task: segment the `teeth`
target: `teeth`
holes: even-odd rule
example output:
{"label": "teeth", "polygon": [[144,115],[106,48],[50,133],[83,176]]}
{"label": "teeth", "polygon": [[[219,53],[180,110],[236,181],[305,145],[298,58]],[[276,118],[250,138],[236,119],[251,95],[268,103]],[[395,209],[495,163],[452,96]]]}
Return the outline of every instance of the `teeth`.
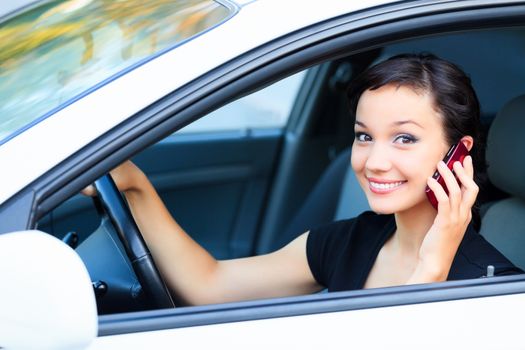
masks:
{"label": "teeth", "polygon": [[401,181],[400,182],[390,183],[380,183],[370,182],[371,186],[378,189],[391,189],[400,185],[404,182]]}

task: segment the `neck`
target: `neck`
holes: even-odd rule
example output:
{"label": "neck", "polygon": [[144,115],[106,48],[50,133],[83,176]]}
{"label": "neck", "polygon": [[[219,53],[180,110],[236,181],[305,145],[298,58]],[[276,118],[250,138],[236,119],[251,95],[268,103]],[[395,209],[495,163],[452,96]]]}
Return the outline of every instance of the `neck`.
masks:
{"label": "neck", "polygon": [[393,242],[400,253],[406,256],[411,256],[415,258],[418,256],[421,245],[436,216],[437,212],[428,202],[424,201],[419,205],[402,212],[395,213],[396,231],[393,237]]}

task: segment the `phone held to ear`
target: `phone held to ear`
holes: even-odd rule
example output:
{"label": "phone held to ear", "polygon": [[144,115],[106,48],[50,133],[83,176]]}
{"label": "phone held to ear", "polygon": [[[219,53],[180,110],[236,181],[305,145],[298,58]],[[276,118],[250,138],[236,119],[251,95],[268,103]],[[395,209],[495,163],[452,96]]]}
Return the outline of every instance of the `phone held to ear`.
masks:
{"label": "phone held to ear", "polygon": [[[453,170],[453,165],[457,160],[462,164],[465,157],[469,154],[468,150],[460,140],[458,143],[453,145],[449,150],[443,160],[443,161],[451,171],[455,174]],[[438,202],[433,191],[427,186],[425,190],[428,199],[434,208],[437,210]],[[438,171],[436,170],[432,177],[442,186],[448,195],[448,190],[445,184],[444,178],[440,175]],[[460,181],[456,178],[456,179],[460,185]]]}

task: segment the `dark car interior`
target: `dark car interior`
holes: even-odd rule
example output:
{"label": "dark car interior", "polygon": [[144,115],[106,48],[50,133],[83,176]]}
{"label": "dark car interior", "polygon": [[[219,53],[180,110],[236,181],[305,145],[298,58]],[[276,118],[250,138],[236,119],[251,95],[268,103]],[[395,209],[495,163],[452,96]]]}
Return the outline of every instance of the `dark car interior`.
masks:
{"label": "dark car interior", "polygon": [[[350,151],[354,136],[346,99],[346,86],[353,77],[368,66],[396,54],[429,52],[456,63],[470,75],[481,104],[482,120],[488,139],[487,153],[489,185],[482,189],[483,204],[481,233],[515,264],[525,270],[525,255],[521,252],[525,238],[525,187],[521,184],[525,170],[516,157],[524,149],[525,97],[514,99],[525,93],[525,71],[522,66],[525,55],[525,30],[517,28],[493,30],[474,30],[416,38],[397,42],[326,62],[308,69],[297,93],[286,125],[281,128],[262,128],[186,133],[175,132],[135,156],[133,160],[149,177],[172,214],[184,229],[218,259],[228,259],[266,253],[279,248],[310,228],[336,220],[355,216],[368,208],[367,202],[352,173],[350,166]],[[108,256],[116,255],[112,245],[121,252],[125,249],[111,231],[113,226],[94,199],[79,195],[63,203],[40,221],[39,229],[72,242],[90,270],[94,281],[101,281],[117,292],[106,293],[102,286],[98,295],[100,314],[151,308],[140,298],[140,285],[122,253],[117,259]],[[111,260],[115,267],[110,274],[105,257]]]}

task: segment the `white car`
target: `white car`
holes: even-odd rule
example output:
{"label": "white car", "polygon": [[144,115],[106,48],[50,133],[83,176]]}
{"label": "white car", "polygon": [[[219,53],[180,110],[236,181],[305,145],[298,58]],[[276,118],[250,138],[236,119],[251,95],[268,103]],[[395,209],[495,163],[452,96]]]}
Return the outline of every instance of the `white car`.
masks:
{"label": "white car", "polygon": [[[458,64],[470,75],[481,103],[483,121],[488,137],[489,186],[481,189],[484,200],[481,233],[517,266],[525,269],[525,143],[525,0],[401,1],[196,0],[190,1],[140,0],[73,0],[65,1],[31,1],[17,11],[2,14],[0,25],[0,287],[0,349],[210,348],[293,348],[525,349],[519,317],[525,312],[525,275],[492,277],[488,266],[487,278],[200,306],[185,306],[173,301],[126,206],[106,173],[130,157],[147,173],[176,220],[219,260],[270,252],[311,227],[361,213],[368,205],[352,180],[348,157],[354,134],[346,104],[345,87],[356,74],[372,64],[397,53],[430,52]],[[78,194],[82,188],[96,181],[101,196],[93,199]]]}

